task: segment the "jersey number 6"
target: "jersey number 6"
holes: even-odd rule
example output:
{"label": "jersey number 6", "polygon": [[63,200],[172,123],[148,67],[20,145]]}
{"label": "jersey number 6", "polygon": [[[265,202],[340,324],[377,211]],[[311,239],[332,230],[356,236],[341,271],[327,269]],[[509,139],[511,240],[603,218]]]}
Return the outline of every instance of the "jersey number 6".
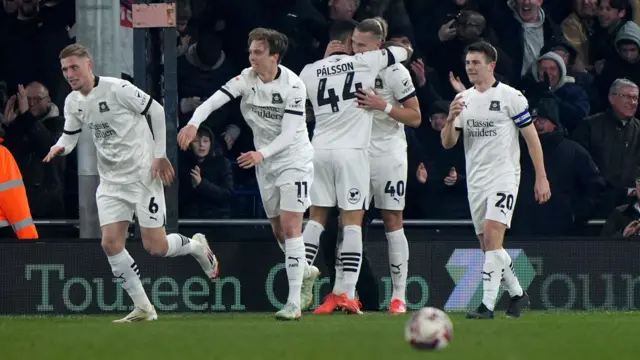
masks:
{"label": "jersey number 6", "polygon": [[[318,106],[331,105],[332,112],[336,113],[340,111],[338,104],[341,100],[336,94],[335,89],[333,88],[326,89],[327,78],[323,78],[319,80],[317,99]],[[356,98],[355,93],[362,88],[362,83],[359,82],[355,84],[356,91],[350,93],[354,78],[354,72],[347,72],[342,92],[342,101]],[[325,91],[325,89],[329,97],[324,97]]]}
{"label": "jersey number 6", "polygon": [[155,202],[155,197],[151,197],[148,208],[149,212],[153,214],[157,213],[159,209],[159,205],[156,203]]}

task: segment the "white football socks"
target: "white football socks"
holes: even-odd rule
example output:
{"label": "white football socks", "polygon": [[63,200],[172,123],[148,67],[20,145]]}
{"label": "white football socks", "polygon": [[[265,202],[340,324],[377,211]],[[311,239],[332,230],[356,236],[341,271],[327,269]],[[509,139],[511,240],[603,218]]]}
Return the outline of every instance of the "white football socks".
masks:
{"label": "white football socks", "polygon": [[335,275],[334,284],[332,292],[337,295],[340,295],[346,292],[343,285],[344,277],[343,267],[341,257],[342,250],[344,241],[339,241],[336,251],[335,256],[335,265],[334,267],[335,271]]}
{"label": "white football socks", "polygon": [[523,290],[515,273],[513,263],[511,258],[507,251],[504,248],[497,250],[500,251],[504,266],[503,271],[504,286],[507,290],[510,296],[510,297],[519,296],[523,296]]}
{"label": "white football socks", "polygon": [[348,225],[343,227],[343,241],[342,250],[340,256],[344,275],[343,285],[349,299],[355,299],[355,289],[358,279],[361,266],[362,254],[362,234],[361,227],[356,225]]}
{"label": "white football socks", "polygon": [[409,255],[408,242],[403,229],[400,229],[392,232],[386,233],[386,235],[388,242],[388,252],[391,276],[393,286],[392,299],[398,299],[405,303],[406,284],[408,269],[408,263]]}
{"label": "white football socks", "polygon": [[502,277],[502,272],[504,265],[501,253],[501,250],[491,250],[485,252],[485,258],[482,272],[483,282],[483,297],[482,302],[489,310],[493,311],[494,309]]}
{"label": "white football socks", "polygon": [[290,239],[285,240],[285,263],[289,286],[289,293],[287,302],[292,303],[300,307],[301,287],[305,270],[305,245],[302,237]]}
{"label": "white football socks", "polygon": [[123,251],[116,255],[112,256],[108,256],[108,260],[111,266],[112,271],[115,277],[121,280],[120,284],[131,298],[135,306],[147,310],[151,309],[152,306],[146,294],[140,279],[139,270],[136,263],[133,259],[125,248]]}
{"label": "white football socks", "polygon": [[307,264],[313,265],[319,249],[320,237],[324,230],[324,226],[317,222],[313,220],[309,220],[306,225],[303,232],[303,236],[305,248]]}
{"label": "white football socks", "polygon": [[167,235],[168,249],[165,257],[175,257],[187,255],[191,255],[195,254],[201,245],[189,238],[180,234],[174,233]]}

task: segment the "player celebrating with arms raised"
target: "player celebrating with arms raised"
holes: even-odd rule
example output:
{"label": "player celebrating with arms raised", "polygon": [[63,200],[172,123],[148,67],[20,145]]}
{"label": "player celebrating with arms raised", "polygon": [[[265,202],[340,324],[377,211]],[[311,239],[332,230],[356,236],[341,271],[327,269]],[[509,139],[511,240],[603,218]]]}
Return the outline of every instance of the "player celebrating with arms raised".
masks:
{"label": "player celebrating with arms raised", "polygon": [[466,56],[466,70],[473,87],[460,93],[451,104],[446,126],[441,133],[442,144],[448,150],[457,143],[461,131],[464,139],[469,204],[476,233],[485,256],[482,273],[483,279],[483,299],[478,309],[467,314],[468,319],[490,319],[494,317],[494,308],[502,279],[511,298],[506,315],[519,318],[522,307],[528,305],[528,294],[524,292],[514,272],[512,260],[503,247],[505,231],[510,225],[520,180],[520,151],[518,137],[518,128],[525,140],[536,171],[535,196],[539,204],[548,201],[551,195],[543,161],[542,149],[528,109],[528,102],[521,92],[496,80],[494,74],[497,57],[496,48],[485,42],[478,42],[468,48]]}
{"label": "player celebrating with arms raised", "polygon": [[[97,152],[98,168],[101,182],[95,194],[102,233],[102,245],[115,276],[122,280],[121,285],[133,300],[135,308],[128,316],[114,322],[131,322],[157,319],[157,315],[146,294],[140,279],[138,266],[125,248],[128,227],[135,213],[139,221],[144,248],[153,255],[167,257],[193,255],[210,279],[218,277],[218,264],[203,235],[197,234],[191,239],[179,234],[166,234],[164,229],[165,217],[165,204],[163,183],[168,184],[173,180],[174,171],[166,155],[166,129],[164,108],[148,95],[125,80],[115,78],[95,76],[92,71],[93,62],[86,48],[78,44],[72,44],[63,49],[60,55],[62,71],[73,91],[66,97],[64,111],[65,122],[63,134],[43,161],[48,162],[56,156],[69,154],[75,147],[85,124],[92,133]],[[147,114],[151,117],[152,134],[145,118]]]}
{"label": "player celebrating with arms raised", "polygon": [[[372,89],[380,71],[410,57],[410,50],[400,46],[392,46],[387,49],[366,52],[352,56],[342,52],[334,52],[325,58],[305,67],[300,76],[307,86],[309,99],[312,104],[316,123],[313,140],[315,152],[314,163],[316,174],[314,186],[311,191],[312,205],[309,218],[303,234],[306,247],[317,249],[330,209],[337,205],[340,210],[340,218],[343,228],[343,241],[338,255],[342,264],[343,280],[340,281],[337,274],[333,290],[319,308],[315,310],[314,314],[329,314],[338,306],[352,313],[361,313],[359,304],[355,298],[355,288],[359,275],[362,258],[362,220],[369,201],[370,173],[368,149],[371,138],[373,112],[358,106],[356,94],[362,90]],[[360,23],[353,32],[354,40],[359,33],[367,33],[380,40],[384,35],[384,30],[378,20],[368,19]],[[351,42],[352,28],[337,21],[331,28],[330,40],[340,40],[347,48]],[[308,250],[309,262],[313,262],[316,252]]]}
{"label": "player celebrating with arms raised", "polygon": [[182,150],[186,149],[195,137],[198,127],[211,113],[236,97],[242,97],[240,108],[243,116],[253,131],[256,151],[244,153],[238,158],[238,164],[244,168],[256,167],[256,174],[265,212],[271,223],[274,234],[285,252],[287,277],[289,281],[289,296],[284,308],[276,313],[276,318],[282,320],[298,319],[301,315],[301,307],[307,308],[311,306],[313,285],[319,273],[318,268],[308,266],[305,260],[305,247],[302,236],[302,225],[304,213],[310,204],[309,196],[314,170],[312,162],[314,151],[309,140],[305,119],[306,88],[296,74],[279,63],[287,51],[288,41],[287,36],[272,29],[256,28],[249,33],[250,68],[245,69],[239,76],[231,80],[196,109],[190,122],[179,133],[178,142]]}
{"label": "player celebrating with arms raised", "polygon": [[[408,271],[409,248],[403,227],[403,218],[407,173],[407,144],[403,125],[418,127],[421,122],[420,107],[410,73],[402,64],[398,63],[384,69],[379,74],[375,81],[375,94],[357,94],[359,103],[363,108],[375,110],[369,152],[372,196],[375,201],[375,206],[380,209],[388,242],[389,262],[393,288],[392,297],[389,309],[389,314],[402,314],[406,312],[406,303],[405,294]],[[352,46],[355,54],[379,49],[386,36],[387,22],[381,18],[374,18],[369,20],[377,22],[383,31],[383,37],[378,37],[372,32],[356,32],[353,37]]]}

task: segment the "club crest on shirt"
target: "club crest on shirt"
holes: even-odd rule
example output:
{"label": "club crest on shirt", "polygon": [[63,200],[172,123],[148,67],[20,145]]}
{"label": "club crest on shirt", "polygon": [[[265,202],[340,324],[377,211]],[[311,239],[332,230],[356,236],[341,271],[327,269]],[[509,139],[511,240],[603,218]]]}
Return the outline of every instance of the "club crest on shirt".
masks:
{"label": "club crest on shirt", "polygon": [[376,78],[375,81],[375,88],[378,89],[383,89],[383,83],[381,78]]}
{"label": "club crest on shirt", "polygon": [[272,93],[272,104],[282,104],[283,102],[283,100],[280,94],[276,92]]}
{"label": "club crest on shirt", "polygon": [[107,101],[103,101],[99,102],[99,112],[102,113],[110,111],[110,110],[106,102]]}
{"label": "club crest on shirt", "polygon": [[489,109],[489,111],[501,111],[500,101],[491,101]]}

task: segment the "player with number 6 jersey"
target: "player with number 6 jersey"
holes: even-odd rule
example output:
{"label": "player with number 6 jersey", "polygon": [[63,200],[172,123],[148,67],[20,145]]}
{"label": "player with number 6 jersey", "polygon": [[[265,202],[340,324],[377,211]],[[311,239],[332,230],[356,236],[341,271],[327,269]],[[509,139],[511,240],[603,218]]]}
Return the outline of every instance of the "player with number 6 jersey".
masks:
{"label": "player with number 6 jersey", "polygon": [[331,208],[338,206],[343,229],[343,241],[339,250],[340,261],[343,265],[344,280],[336,286],[323,305],[313,313],[331,313],[337,306],[353,313],[361,313],[359,304],[355,298],[355,290],[362,258],[362,220],[369,201],[370,174],[368,150],[371,138],[373,112],[358,106],[356,93],[374,88],[376,78],[381,70],[407,59],[411,51],[400,46],[392,46],[388,48],[351,55],[351,37],[360,32],[366,36],[380,38],[384,31],[377,22],[364,20],[354,29],[349,22],[336,22],[332,27],[330,36],[332,40],[341,42],[347,52],[333,52],[323,59],[307,65],[299,75],[306,85],[309,99],[312,105],[316,123],[312,143],[315,150],[314,164],[316,177],[311,192],[312,205],[309,218],[303,234],[307,251],[307,261],[313,263],[321,235],[327,222],[327,217]]}
{"label": "player with number 6 jersey", "polygon": [[466,56],[466,70],[473,87],[458,94],[451,104],[447,122],[441,133],[442,143],[445,148],[454,147],[461,133],[464,139],[469,203],[475,230],[485,255],[483,270],[483,300],[478,309],[467,314],[469,319],[492,319],[499,288],[502,280],[511,297],[506,316],[519,317],[522,308],[528,304],[528,295],[521,287],[515,273],[511,258],[503,247],[504,235],[510,224],[516,200],[520,178],[520,163],[519,132],[524,137],[535,168],[536,175],[535,194],[539,203],[547,202],[551,195],[544,166],[542,150],[537,133],[534,129],[526,98],[517,90],[496,80],[494,74],[497,57],[496,49],[484,41],[469,46]]}
{"label": "player with number 6 jersey", "polygon": [[288,47],[287,36],[272,29],[256,28],[250,32],[248,41],[251,67],[243,70],[241,74],[231,80],[196,109],[188,125],[180,131],[178,142],[182,149],[186,149],[195,137],[197,128],[213,112],[231,100],[241,97],[240,110],[245,120],[253,131],[255,151],[241,154],[237,163],[244,168],[256,167],[256,176],[265,211],[271,223],[273,232],[285,254],[286,269],[289,282],[289,295],[286,305],[274,315],[279,320],[294,320],[300,318],[302,309],[310,307],[313,301],[313,285],[319,273],[318,268],[307,265],[302,234],[303,215],[310,204],[309,195],[314,177],[313,155],[314,150],[310,143],[305,119],[306,87],[295,73],[279,64]]}
{"label": "player with number 6 jersey", "polygon": [[[157,314],[146,294],[140,279],[140,269],[124,247],[129,226],[135,214],[140,225],[144,248],[153,255],[167,257],[191,255],[196,259],[208,277],[214,280],[218,275],[218,263],[202,233],[189,238],[180,234],[165,234],[166,212],[163,183],[170,184],[174,176],[172,165],[166,157],[166,127],[163,107],[148,95],[127,81],[115,78],[95,76],[92,71],[93,63],[88,51],[83,45],[73,44],[63,49],[60,55],[63,74],[73,90],[66,98],[64,110],[65,121],[63,134],[43,161],[48,162],[56,156],[69,154],[75,147],[82,131],[90,130],[97,152],[97,158],[100,181],[96,194],[96,200],[102,235],[102,246],[115,277],[122,280],[121,285],[132,299],[135,307],[132,313],[115,322],[131,322],[157,319]],[[147,121],[146,116],[150,117],[153,135]]]}

